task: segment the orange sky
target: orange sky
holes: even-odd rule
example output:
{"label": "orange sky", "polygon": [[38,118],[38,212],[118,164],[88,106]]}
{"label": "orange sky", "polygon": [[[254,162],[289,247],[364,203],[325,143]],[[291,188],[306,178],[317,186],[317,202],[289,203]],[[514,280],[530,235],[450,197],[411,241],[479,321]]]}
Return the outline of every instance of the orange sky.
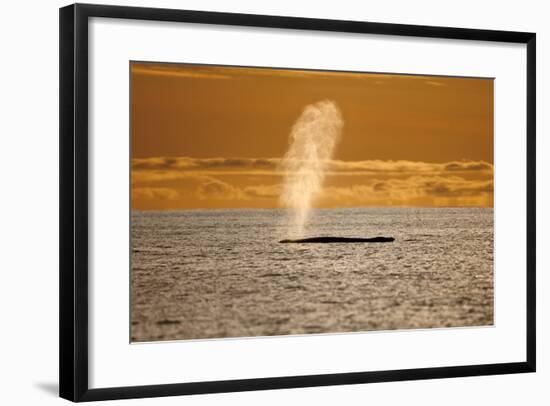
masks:
{"label": "orange sky", "polygon": [[289,132],[306,105],[326,99],[336,102],[344,118],[344,129],[333,160],[329,165],[324,191],[315,202],[315,207],[402,206],[493,206],[493,79],[479,79],[252,68],[142,63],[131,63],[132,174],[132,206],[135,210],[193,208],[280,207],[278,196],[282,177],[276,166],[288,147]]}

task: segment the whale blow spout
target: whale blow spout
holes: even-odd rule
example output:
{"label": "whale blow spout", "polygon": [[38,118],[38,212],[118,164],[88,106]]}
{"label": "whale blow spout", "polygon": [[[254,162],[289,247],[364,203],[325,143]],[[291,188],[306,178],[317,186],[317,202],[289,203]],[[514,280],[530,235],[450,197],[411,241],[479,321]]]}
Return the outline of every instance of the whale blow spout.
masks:
{"label": "whale blow spout", "polygon": [[315,201],[322,193],[324,180],[330,168],[330,164],[343,127],[344,122],[340,111],[334,101],[324,100],[307,106],[293,126],[289,138],[289,148],[279,164],[279,168],[284,174],[280,197],[280,201],[283,207],[290,209],[288,221],[288,232],[292,238],[302,238],[308,221],[312,207]]}
{"label": "whale blow spout", "polygon": [[370,238],[343,237],[329,237],[317,237],[298,239],[284,239],[278,242],[283,243],[380,243],[393,242],[395,239],[392,237],[381,237],[381,236]]}

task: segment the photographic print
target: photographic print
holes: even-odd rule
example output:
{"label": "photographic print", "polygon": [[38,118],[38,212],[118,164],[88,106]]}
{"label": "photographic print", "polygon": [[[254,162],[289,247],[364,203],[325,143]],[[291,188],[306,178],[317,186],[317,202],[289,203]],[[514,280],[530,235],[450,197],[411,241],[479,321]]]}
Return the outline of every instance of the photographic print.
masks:
{"label": "photographic print", "polygon": [[492,78],[452,77],[390,73],[373,73],[145,62],[130,62],[131,165],[131,245],[130,294],[131,342],[363,332],[387,330],[492,326],[494,315],[493,233],[494,213],[493,107],[494,83]]}

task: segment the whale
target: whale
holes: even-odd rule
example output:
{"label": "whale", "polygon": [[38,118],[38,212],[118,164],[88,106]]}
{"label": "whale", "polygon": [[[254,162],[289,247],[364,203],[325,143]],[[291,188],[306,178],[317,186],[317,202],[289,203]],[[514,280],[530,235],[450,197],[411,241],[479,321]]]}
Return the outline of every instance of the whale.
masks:
{"label": "whale", "polygon": [[298,239],[285,239],[278,241],[281,243],[382,243],[393,242],[395,239],[392,237],[383,237],[381,236],[369,238],[349,237],[343,237],[325,236],[323,237],[314,237]]}

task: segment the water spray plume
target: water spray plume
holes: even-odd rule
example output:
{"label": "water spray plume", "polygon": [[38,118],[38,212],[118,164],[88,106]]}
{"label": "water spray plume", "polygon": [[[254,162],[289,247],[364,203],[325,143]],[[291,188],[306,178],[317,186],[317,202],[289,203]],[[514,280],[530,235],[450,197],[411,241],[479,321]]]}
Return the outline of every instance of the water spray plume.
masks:
{"label": "water spray plume", "polygon": [[293,127],[289,139],[289,148],[282,160],[280,165],[284,175],[283,187],[280,197],[281,204],[285,207],[292,209],[289,221],[290,232],[293,237],[303,237],[304,229],[310,214],[312,204],[321,192],[325,177],[327,166],[332,157],[344,123],[340,112],[334,101],[325,100],[306,106]]}

